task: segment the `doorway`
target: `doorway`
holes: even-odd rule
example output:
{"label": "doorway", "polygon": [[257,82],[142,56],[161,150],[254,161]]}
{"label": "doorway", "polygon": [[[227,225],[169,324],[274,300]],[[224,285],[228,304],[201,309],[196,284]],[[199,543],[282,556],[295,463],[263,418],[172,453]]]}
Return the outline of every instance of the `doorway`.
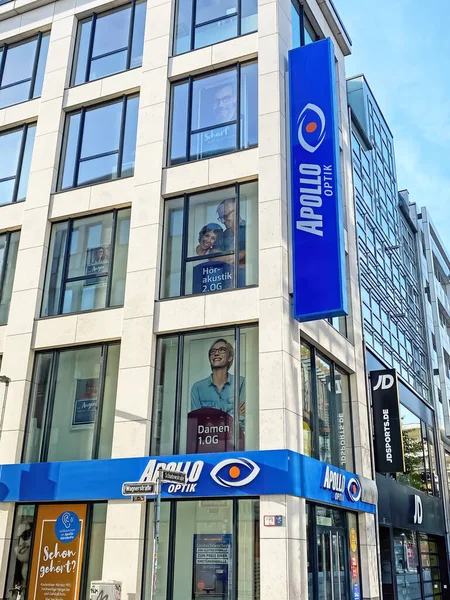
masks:
{"label": "doorway", "polygon": [[317,526],[317,533],[318,563],[318,600],[347,600],[349,586],[347,565],[348,561],[346,549],[346,532],[339,529]]}

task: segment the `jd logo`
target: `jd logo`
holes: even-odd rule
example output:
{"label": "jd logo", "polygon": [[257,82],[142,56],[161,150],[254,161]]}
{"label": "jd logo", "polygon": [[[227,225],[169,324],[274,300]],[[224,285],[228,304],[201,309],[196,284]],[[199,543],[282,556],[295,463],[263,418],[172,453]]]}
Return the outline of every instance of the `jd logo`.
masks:
{"label": "jd logo", "polygon": [[422,524],[423,520],[423,507],[421,498],[417,495],[414,495],[414,516],[413,520],[414,524]]}
{"label": "jd logo", "polygon": [[375,391],[381,388],[382,389],[389,389],[393,386],[394,382],[394,378],[392,375],[386,374],[387,375],[382,375],[378,376],[378,380],[376,384],[373,388],[374,392]]}

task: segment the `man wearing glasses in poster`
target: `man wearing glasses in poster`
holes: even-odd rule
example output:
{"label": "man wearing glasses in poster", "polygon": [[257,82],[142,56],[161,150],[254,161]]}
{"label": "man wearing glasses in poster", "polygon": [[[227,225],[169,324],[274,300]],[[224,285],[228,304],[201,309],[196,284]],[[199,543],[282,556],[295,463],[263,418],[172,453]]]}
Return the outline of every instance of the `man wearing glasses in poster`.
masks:
{"label": "man wearing glasses in poster", "polygon": [[[237,238],[238,246],[236,249],[236,217],[235,215],[236,203],[234,199],[228,199],[221,202],[217,209],[218,218],[225,227],[222,237],[222,252],[228,252],[237,251],[239,255],[238,258],[238,268],[237,287],[245,287],[246,234],[246,222],[238,215],[238,227]],[[234,264],[234,255],[221,257],[221,261]]]}

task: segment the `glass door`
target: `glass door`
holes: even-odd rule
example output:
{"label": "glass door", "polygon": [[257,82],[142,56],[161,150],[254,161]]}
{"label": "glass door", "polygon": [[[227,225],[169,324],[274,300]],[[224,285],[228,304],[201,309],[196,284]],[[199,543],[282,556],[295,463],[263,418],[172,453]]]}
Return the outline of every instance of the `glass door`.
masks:
{"label": "glass door", "polygon": [[318,600],[348,600],[349,596],[349,588],[346,549],[346,543],[345,532],[330,528],[318,528],[317,535],[318,557]]}

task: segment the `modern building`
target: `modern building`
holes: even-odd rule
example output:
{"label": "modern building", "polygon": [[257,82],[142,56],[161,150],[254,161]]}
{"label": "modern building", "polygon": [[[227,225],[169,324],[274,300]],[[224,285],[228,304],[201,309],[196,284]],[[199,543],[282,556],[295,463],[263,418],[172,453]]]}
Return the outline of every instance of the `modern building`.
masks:
{"label": "modern building", "polygon": [[[445,251],[434,228],[430,229],[428,213],[425,208],[418,214],[416,205],[410,202],[407,190],[398,191],[392,133],[365,78],[361,75],[348,79],[347,84],[352,127],[352,152],[364,337],[368,372],[391,368],[397,371],[401,428],[404,453],[404,469],[396,473],[377,473],[379,534],[382,590],[383,598],[445,598],[448,593],[448,488],[445,469],[443,439],[446,410],[448,416],[448,403],[437,389],[448,389],[439,317],[439,303],[445,303],[445,290],[435,286],[436,273],[446,273]],[[437,347],[436,326],[441,346]],[[433,343],[436,352],[430,352]]]}

